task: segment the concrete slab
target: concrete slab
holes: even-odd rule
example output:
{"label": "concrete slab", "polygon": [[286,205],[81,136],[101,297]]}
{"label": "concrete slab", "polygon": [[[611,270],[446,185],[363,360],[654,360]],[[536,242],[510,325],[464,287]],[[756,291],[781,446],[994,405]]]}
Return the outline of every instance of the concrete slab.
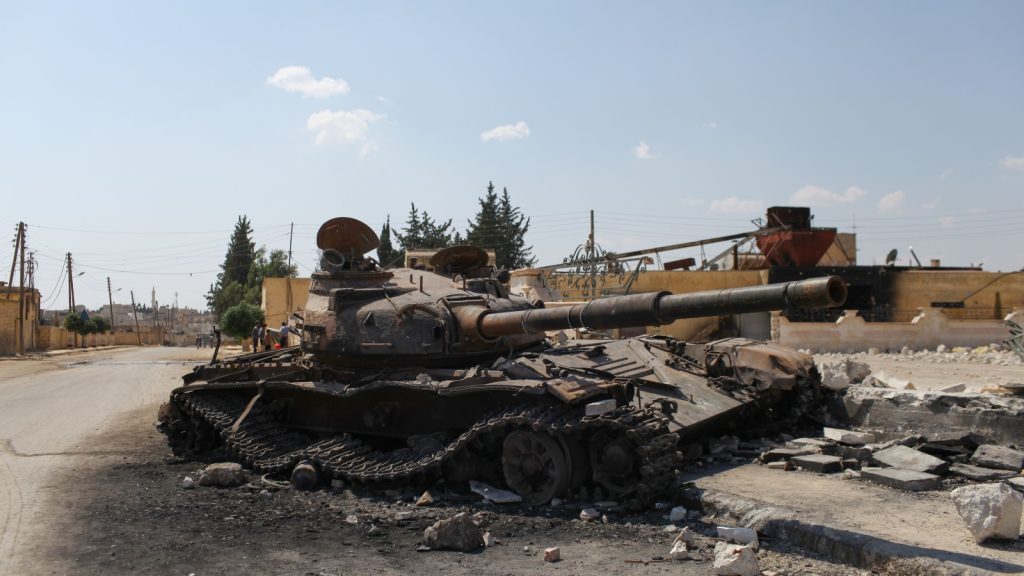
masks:
{"label": "concrete slab", "polygon": [[929,473],[941,473],[948,469],[949,464],[943,460],[906,446],[898,445],[872,454],[873,460],[885,466],[907,470]]}
{"label": "concrete slab", "polygon": [[893,468],[880,468],[866,467],[861,470],[862,479],[872,481],[890,487],[908,491],[916,491],[935,490],[941,487],[941,477],[923,472]]}
{"label": "concrete slab", "polygon": [[972,463],[984,467],[1010,470],[1019,473],[1024,466],[1024,453],[999,445],[983,445],[978,447],[971,458]]}
{"label": "concrete slab", "polygon": [[866,569],[879,569],[881,565],[900,566],[905,574],[1024,574],[1024,541],[997,546],[978,546],[961,520],[950,497],[945,491],[927,492],[902,492],[868,482],[808,474],[794,474],[754,465],[747,465],[712,474],[684,477],[704,490],[703,500],[706,511],[717,516],[719,521],[758,529],[763,535],[797,545]]}
{"label": "concrete slab", "polygon": [[840,457],[817,454],[795,457],[790,459],[790,462],[811,472],[826,473],[833,473],[843,471],[842,460]]}
{"label": "concrete slab", "polygon": [[950,469],[950,472],[956,475],[976,481],[992,481],[1010,478],[1015,476],[1016,472],[1005,470],[1000,470],[984,467],[975,466],[967,464],[953,464]]}
{"label": "concrete slab", "polygon": [[783,460],[788,460],[794,457],[805,456],[815,453],[811,450],[784,448],[777,448],[765,452],[761,455],[762,461],[768,463]]}

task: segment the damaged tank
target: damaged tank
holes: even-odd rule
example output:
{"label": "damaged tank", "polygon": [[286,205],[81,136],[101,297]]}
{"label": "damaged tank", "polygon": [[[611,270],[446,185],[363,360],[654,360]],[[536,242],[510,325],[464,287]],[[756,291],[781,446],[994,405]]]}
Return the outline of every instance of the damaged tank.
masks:
{"label": "damaged tank", "polygon": [[671,486],[683,457],[678,447],[735,422],[782,419],[799,410],[820,386],[811,357],[773,344],[736,338],[693,344],[662,336],[583,340],[547,337],[553,331],[583,329],[590,331],[666,324],[677,319],[801,307],[841,306],[847,291],[838,277],[678,295],[663,292],[612,297],[557,308],[511,295],[481,249],[464,246],[445,249],[430,259],[431,269],[383,269],[367,253],[378,246],[377,234],[359,220],[335,217],[320,228],[316,240],[322,254],[319,270],[312,275],[306,309],[293,318],[300,345],[221,359],[194,368],[161,408],[158,421],[176,455],[192,459],[226,454],[259,473],[288,477],[300,488],[334,479],[378,485],[480,480],[510,488],[532,504],[579,492],[632,503],[647,503]]}

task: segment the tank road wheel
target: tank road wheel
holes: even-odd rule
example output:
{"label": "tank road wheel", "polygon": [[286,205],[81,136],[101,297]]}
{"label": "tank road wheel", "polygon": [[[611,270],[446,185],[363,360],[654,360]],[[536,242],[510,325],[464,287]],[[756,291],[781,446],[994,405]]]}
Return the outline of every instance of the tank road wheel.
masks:
{"label": "tank road wheel", "polygon": [[622,436],[602,432],[595,435],[590,442],[590,458],[593,474],[593,480],[606,488],[617,497],[635,490],[639,481],[638,464],[639,459],[632,442]]}
{"label": "tank road wheel", "polygon": [[508,434],[504,440],[502,452],[502,464],[503,474],[507,485],[527,502],[533,504],[545,503],[565,493],[569,485],[572,474],[567,457],[558,441],[546,433],[523,430],[515,430]]}

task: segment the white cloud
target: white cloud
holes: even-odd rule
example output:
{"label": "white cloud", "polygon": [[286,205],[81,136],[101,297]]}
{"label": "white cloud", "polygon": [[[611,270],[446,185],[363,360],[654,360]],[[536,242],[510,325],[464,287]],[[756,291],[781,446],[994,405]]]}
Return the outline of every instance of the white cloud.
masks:
{"label": "white cloud", "polygon": [[645,141],[641,141],[634,149],[634,154],[637,159],[644,160],[649,160],[654,159],[657,157],[652,154],[649,145]]}
{"label": "white cloud", "polygon": [[1024,157],[1014,157],[1008,156],[998,162],[1002,167],[1009,170],[1024,170]]}
{"label": "white cloud", "polygon": [[376,100],[377,100],[382,103],[387,104],[389,104],[393,103],[391,99],[385,96],[376,96]]}
{"label": "white cloud", "polygon": [[504,125],[498,126],[488,131],[481,133],[480,137],[483,142],[487,142],[492,140],[505,141],[523,139],[527,138],[530,133],[529,128],[525,122],[520,121],[514,124]]}
{"label": "white cloud", "polygon": [[904,192],[897,190],[884,196],[879,200],[878,207],[881,212],[892,212],[898,209],[902,204],[905,199],[905,195]]}
{"label": "white cloud", "polygon": [[343,79],[324,77],[317,80],[308,68],[301,66],[288,66],[279,69],[267,79],[268,83],[289,92],[298,92],[305,98],[315,98],[322,99],[337,94],[347,94],[350,90],[349,86]]}
{"label": "white cloud", "polygon": [[804,205],[814,205],[845,204],[852,203],[864,197],[868,192],[855,186],[848,187],[844,193],[840,194],[818,186],[808,185],[797,190],[791,197],[790,202],[795,204]]}
{"label": "white cloud", "polygon": [[953,216],[944,216],[939,218],[939,223],[942,228],[949,228],[953,226],[958,220]]}
{"label": "white cloud", "polygon": [[333,142],[349,143],[366,141],[368,137],[369,125],[386,117],[363,108],[350,111],[341,110],[337,111],[325,110],[311,114],[307,121],[307,129],[316,133],[315,140],[317,144],[327,144]]}
{"label": "white cloud", "polygon": [[748,213],[761,211],[763,205],[761,201],[752,199],[744,200],[733,196],[720,200],[713,200],[710,205],[711,211],[731,213]]}

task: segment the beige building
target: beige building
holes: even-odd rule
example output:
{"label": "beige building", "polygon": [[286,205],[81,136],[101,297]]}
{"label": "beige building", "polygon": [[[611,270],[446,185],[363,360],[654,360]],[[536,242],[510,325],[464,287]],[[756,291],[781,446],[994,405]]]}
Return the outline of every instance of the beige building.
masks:
{"label": "beige building", "polygon": [[21,291],[18,287],[8,287],[5,282],[0,282],[0,355],[11,355],[36,348],[37,342],[37,330],[39,323],[40,293],[34,289],[24,289],[25,300],[24,321],[20,321]]}

